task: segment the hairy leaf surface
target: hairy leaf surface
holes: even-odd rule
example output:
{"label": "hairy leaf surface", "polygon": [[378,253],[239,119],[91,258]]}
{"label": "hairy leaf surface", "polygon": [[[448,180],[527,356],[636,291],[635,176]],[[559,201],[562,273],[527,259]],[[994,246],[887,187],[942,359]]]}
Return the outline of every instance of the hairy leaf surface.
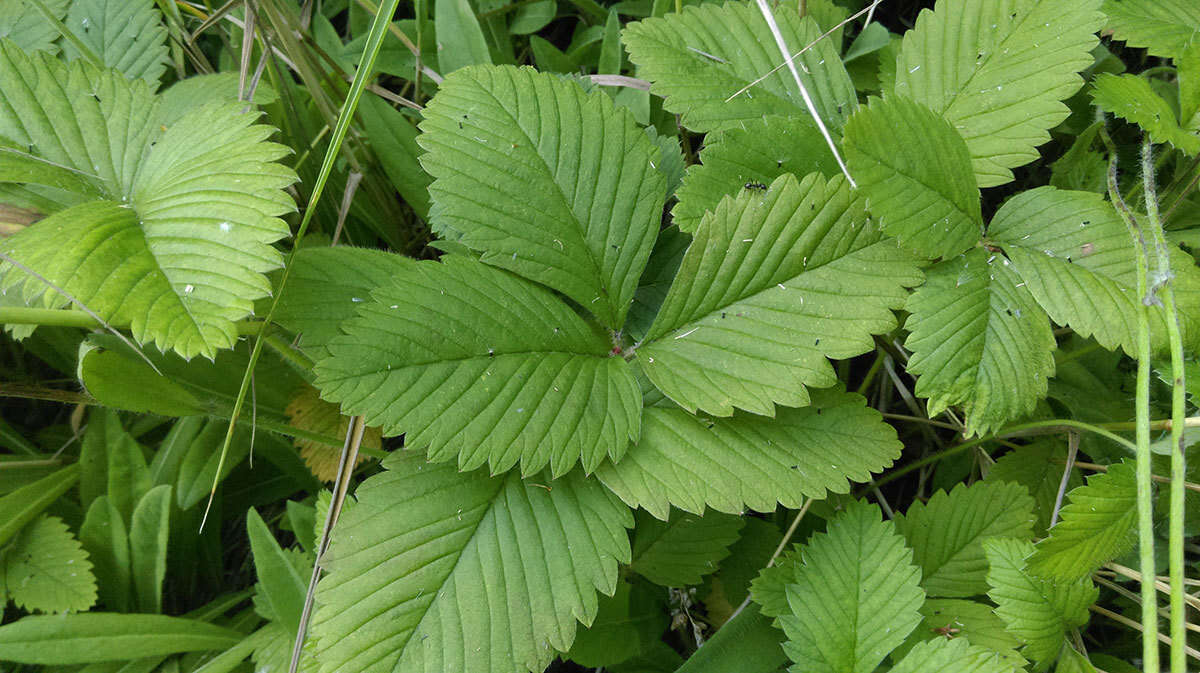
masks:
{"label": "hairy leaf surface", "polygon": [[597,470],[597,476],[630,506],[642,507],[663,520],[672,506],[700,515],[707,506],[722,512],[739,513],[746,508],[772,512],[779,504],[793,509],[801,506],[805,497],[824,498],[827,492],[849,493],[850,481],[866,481],[898,458],[902,447],[895,432],[861,396],[832,391],[815,391],[809,407],[796,409],[780,408],[773,420],[739,412],[731,418],[703,418],[675,408],[645,408],[641,438],[618,463],[606,462]]}
{"label": "hairy leaf surface", "polygon": [[[755,4],[730,2],[722,6],[712,4],[685,7],[683,12],[629,24],[622,35],[632,61],[639,66],[641,76],[651,81],[651,92],[664,97],[664,109],[682,116],[683,126],[701,132],[733,128],[768,115],[810,116],[793,77],[786,67],[775,69],[784,60],[766,23]],[[838,128],[857,106],[857,97],[834,43],[827,39],[816,42],[823,31],[811,17],[800,18],[796,10],[779,4],[774,17],[792,54],[807,48],[794,63],[824,122]],[[747,91],[727,101],[732,95],[761,77],[765,78]]]}
{"label": "hairy leaf surface", "polygon": [[422,165],[436,179],[429,189],[433,203],[429,215],[436,231],[483,253],[482,260],[560,290],[614,329],[620,329],[659,228],[666,189],[664,176],[654,168],[660,152],[625,109],[615,108],[608,97],[600,93],[587,94],[574,82],[526,68],[481,66],[464,68],[449,75],[425,110],[418,143],[429,152],[421,158]]}
{"label": "hairy leaf surface", "polygon": [[1055,371],[1052,352],[1056,345],[1048,319],[1002,255],[994,255],[983,249],[975,249],[962,256],[942,262],[927,272],[927,282],[910,297],[907,309],[912,313],[905,327],[911,332],[905,344],[913,351],[908,370],[920,376],[914,392],[929,399],[928,414],[935,415],[952,405],[961,405],[966,413],[966,434],[984,434],[1032,411],[1036,402],[1046,394],[1048,377]]}
{"label": "hairy leaf surface", "polygon": [[532,474],[549,464],[556,476],[566,473],[578,460],[591,472],[606,455],[619,460],[629,442],[639,435],[642,396],[626,361],[613,355],[611,338],[602,330],[589,325],[552,293],[497,268],[452,255],[445,261],[413,264],[394,276],[394,282],[372,292],[371,301],[359,303],[358,316],[343,323],[344,334],[327,344],[331,356],[316,363],[317,385],[325,399],[341,404],[345,414],[366,416],[367,424],[381,426],[385,435],[405,434],[407,446],[427,450],[432,461],[456,460],[464,471],[487,463],[493,472],[501,472],[520,462],[522,474]]}
{"label": "hairy leaf surface", "polygon": [[861,200],[852,195],[844,178],[810,174],[800,181],[790,175],[781,176],[766,190],[745,190],[735,198],[727,198],[701,222],[673,284],[637,355],[653,384],[684,409],[720,416],[731,416],[735,407],[763,415],[774,415],[775,405],[802,406],[809,403],[808,387],[831,387],[837,379],[827,358],[848,358],[873,349],[872,336],[895,328],[893,310],[901,307],[907,288],[919,283],[922,277],[912,257],[884,239],[864,213]]}
{"label": "hairy leaf surface", "polygon": [[1050,536],[1038,543],[1035,553],[1029,560],[1029,570],[1036,575],[1066,581],[1085,577],[1105,563],[1128,550],[1134,542],[1133,532],[1137,517],[1137,491],[1134,467],[1126,463],[1111,465],[1107,472],[1094,474],[1086,484],[1071,491],[1068,496],[1069,500],[1060,513],[1061,521],[1050,530]]}
{"label": "hairy leaf surface", "polygon": [[1083,84],[1077,73],[1092,64],[1091,50],[1098,41],[1094,34],[1104,21],[1098,10],[1100,0],[1061,1],[1057,0],[940,0],[933,11],[922,10],[913,29],[906,34],[896,61],[894,93],[920,102],[949,121],[964,138],[972,158],[976,180],[981,188],[1003,184],[1013,180],[1011,169],[1038,158],[1036,147],[1051,139],[1047,131],[1068,117],[1069,110],[1062,102]]}
{"label": "hairy leaf surface", "polygon": [[599,484],[576,473],[554,482],[552,488],[522,480],[514,473],[494,478],[480,472],[460,473],[450,465],[430,465],[418,454],[394,454],[385,461],[386,471],[367,480],[358,490],[358,504],[343,515],[325,563],[329,573],[319,585],[313,631],[323,671],[489,673],[493,671],[541,671],[557,653],[569,649],[579,621],[589,625],[597,612],[597,590],[611,595],[616,587],[617,563],[631,560],[626,528],[634,523],[629,511]]}

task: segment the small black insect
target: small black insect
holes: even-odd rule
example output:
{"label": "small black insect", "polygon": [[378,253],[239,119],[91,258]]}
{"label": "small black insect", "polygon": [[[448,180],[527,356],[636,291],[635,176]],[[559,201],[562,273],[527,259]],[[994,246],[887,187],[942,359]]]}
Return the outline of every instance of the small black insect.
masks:
{"label": "small black insect", "polygon": [[745,183],[744,188],[748,190],[766,191],[768,189],[767,185],[756,181],[752,181]]}

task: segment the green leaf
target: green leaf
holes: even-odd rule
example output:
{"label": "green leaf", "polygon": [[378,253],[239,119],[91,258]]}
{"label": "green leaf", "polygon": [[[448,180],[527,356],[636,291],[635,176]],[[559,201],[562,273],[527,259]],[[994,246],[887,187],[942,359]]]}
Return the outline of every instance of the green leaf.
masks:
{"label": "green leaf", "polygon": [[1098,598],[1098,589],[1087,579],[1069,583],[1055,583],[1030,576],[1024,571],[1025,561],[1033,552],[1033,546],[1030,542],[1009,538],[996,538],[984,541],[984,547],[990,566],[987,580],[991,588],[987,594],[999,606],[994,610],[1008,626],[1008,631],[1026,643],[1022,653],[1036,663],[1044,663],[1056,658],[1064,642],[1064,634],[1068,629],[1081,626],[1088,621],[1088,607]]}
{"label": "green leaf", "polygon": [[980,482],[970,486],[959,484],[948,494],[941,489],[926,502],[915,501],[905,514],[896,517],[894,523],[913,551],[915,563],[923,570],[922,586],[929,596],[966,597],[985,593],[988,587],[986,580],[988,566],[982,546],[984,538],[998,536],[1028,539],[1032,536],[1033,500],[1021,485],[1001,482]]}
{"label": "green leaf", "polygon": [[575,472],[548,487],[519,479],[515,473],[493,478],[479,472],[460,473],[451,466],[428,464],[421,455],[396,453],[385,460],[386,471],[365,481],[358,489],[358,505],[343,514],[333,544],[323,562],[328,572],[317,590],[319,607],[312,626],[323,671],[405,672],[439,670],[473,673],[543,669],[558,652],[570,648],[578,620],[589,625],[597,613],[596,590],[611,596],[616,587],[617,563],[630,560],[626,528],[634,523],[628,510],[599,484]]}
{"label": "green leaf", "polygon": [[432,178],[421,168],[418,158],[421,152],[416,140],[418,134],[415,126],[401,113],[379,98],[373,96],[360,99],[359,113],[371,144],[388,178],[404,200],[422,220],[428,218],[430,199],[428,188]]}
{"label": "green leaf", "polygon": [[1077,651],[1072,647],[1064,647],[1056,666],[1055,673],[1096,673],[1096,669],[1086,656]]}
{"label": "green leaf", "polygon": [[289,634],[297,633],[307,590],[307,582],[287,556],[255,509],[251,508],[247,514],[247,526],[259,587],[258,595],[269,603],[276,622],[282,625]]}
{"label": "green leaf", "polygon": [[[74,0],[64,23],[92,52],[101,58],[105,67],[114,68],[130,79],[143,79],[153,87],[157,87],[160,78],[170,61],[166,44],[167,30],[162,24],[162,17],[153,0]],[[68,58],[79,58],[78,52],[69,41],[64,41],[63,48]]]}
{"label": "green leaf", "polygon": [[433,202],[430,215],[435,231],[484,253],[482,260],[559,290],[616,330],[621,327],[661,221],[666,179],[654,167],[660,151],[625,110],[614,108],[609,97],[597,91],[587,95],[576,83],[530,69],[506,67],[473,67],[448,77],[424,112],[419,143],[428,151],[421,163],[435,179],[429,189]]}
{"label": "green leaf", "polygon": [[775,673],[788,661],[780,645],[783,636],[759,610],[752,602],[726,623],[697,651],[678,669],[675,673]]}
{"label": "green leaf", "polygon": [[616,591],[612,597],[601,596],[597,614],[590,628],[579,630],[566,657],[578,664],[590,668],[608,667],[628,660],[647,651],[656,643],[661,643],[661,637],[668,625],[668,618],[660,589],[642,581],[634,585],[625,579],[617,582]]}
{"label": "green leaf", "polygon": [[197,620],[159,615],[98,613],[82,613],[65,615],[27,617],[0,627],[0,659],[18,663],[64,665],[127,660],[186,652],[222,650],[236,645],[243,637],[239,632]]}
{"label": "green leaf", "polygon": [[[287,148],[264,141],[272,129],[254,123],[256,114],[242,114],[243,103],[214,103],[197,107],[163,131],[157,100],[142,81],[129,81],[115,71],[97,69],[78,60],[68,66],[42,53],[27,55],[8,42],[0,43],[0,94],[8,104],[0,112],[0,134],[39,158],[79,172],[102,197],[55,213],[3,241],[0,250],[32,268],[110,322],[129,325],[136,340],[176,350],[180,355],[213,357],[218,349],[232,347],[237,336],[234,322],[251,313],[254,300],[267,295],[271,287],[263,273],[278,266],[282,257],[270,244],[288,234],[287,225],[277,217],[295,207],[284,189],[296,176],[277,162]],[[6,264],[0,266],[0,289],[20,286],[25,300],[58,307],[67,301],[35,278]]]}
{"label": "green leaf", "polygon": [[1105,0],[1103,10],[1108,18],[1107,29],[1112,31],[1115,39],[1125,41],[1128,46],[1147,49],[1150,55],[1175,58],[1200,39],[1200,7],[1190,0]]}
{"label": "green leaf", "polygon": [[1003,256],[977,248],[962,256],[940,263],[927,272],[926,283],[910,297],[907,308],[911,313],[905,327],[911,332],[905,344],[912,352],[908,371],[919,376],[915,389],[917,395],[929,398],[928,413],[935,416],[952,405],[960,405],[966,413],[966,435],[985,434],[1031,412],[1038,400],[1046,395],[1047,381],[1054,371],[1055,340],[1046,316]]}
{"label": "green leaf", "polygon": [[1105,563],[1122,554],[1133,546],[1134,538],[1133,533],[1137,517],[1137,490],[1134,468],[1125,462],[1110,466],[1107,472],[1095,474],[1088,479],[1088,483],[1071,491],[1068,495],[1069,501],[1061,511],[1061,521],[1050,530],[1050,536],[1038,543],[1035,554],[1029,559],[1029,571],[1039,576],[1065,581],[1086,577]]}
{"label": "green leaf", "polygon": [[641,438],[620,462],[602,464],[596,475],[631,507],[642,507],[660,519],[665,519],[671,506],[699,515],[707,506],[726,513],[740,513],[746,508],[770,513],[778,504],[798,509],[806,498],[822,499],[827,492],[849,493],[851,481],[866,481],[899,458],[902,447],[894,430],[861,396],[834,391],[816,391],[808,408],[779,408],[773,420],[740,413],[730,418],[702,418],[674,408],[645,408]]}
{"label": "green leaf", "polygon": [[639,341],[643,338],[653,322],[668,292],[692,238],[673,226],[663,229],[660,233],[641,279],[628,315],[625,330],[631,337]]}
{"label": "green leaf", "polygon": [[1062,102],[1083,84],[1077,73],[1093,63],[1091,51],[1098,41],[1094,34],[1104,20],[1097,10],[1101,0],[1077,0],[1067,3],[1056,0],[966,0],[955,2],[941,0],[932,12],[922,10],[913,29],[906,33],[896,63],[894,93],[915,100],[945,118],[967,142],[979,187],[991,187],[1013,180],[1011,169],[1039,158],[1036,147],[1051,139],[1047,132],[1068,117],[1069,110]]}
{"label": "green leaf", "polygon": [[[0,4],[0,39],[12,40],[19,48],[29,52],[40,50],[53,54],[58,53],[59,47],[55,42],[59,37],[58,29],[41,14],[29,0],[11,0]],[[42,0],[41,4],[46,7],[55,18],[61,20],[66,14],[72,0]]]}
{"label": "green leaf", "polygon": [[900,308],[909,288],[922,279],[912,257],[882,237],[864,213],[862,204],[839,175],[829,180],[812,173],[800,181],[788,174],[778,178],[768,190],[745,190],[734,199],[726,198],[700,225],[661,310],[638,351],[639,362],[654,385],[684,409],[729,417],[735,407],[763,415],[774,415],[776,404],[799,407],[809,403],[808,387],[830,387],[838,381],[827,358],[848,358],[871,350],[875,345],[870,335],[888,332],[897,326],[891,309]]}
{"label": "green leaf", "polygon": [[125,612],[131,609],[132,586],[130,553],[127,529],[124,519],[105,494],[92,500],[79,532],[79,538],[94,567],[101,603],[110,611]]}
{"label": "green leaf", "polygon": [[800,176],[815,172],[831,177],[838,174],[840,170],[824,139],[811,121],[802,117],[767,116],[761,119],[748,120],[739,126],[707,134],[699,156],[701,163],[690,166],[678,192],[678,202],[672,211],[672,218],[682,231],[695,232],[704,213],[714,211],[723,196],[737,194],[748,185],[769,184],[786,172]]}
{"label": "green leaf", "polygon": [[877,507],[854,502],[846,512],[830,523],[827,532],[814,535],[803,549],[803,564],[786,590],[791,613],[781,617],[780,622],[788,638],[783,648],[795,665],[791,671],[810,673],[871,673],[890,651],[900,644],[921,619],[918,609],[926,597],[918,585],[920,570],[911,563],[912,555],[890,522],[882,522]]}
{"label": "green leaf", "polygon": [[434,18],[437,29],[438,61],[441,73],[445,75],[465,67],[477,64],[488,64],[492,62],[481,27],[468,0],[434,0]]}
{"label": "green leaf", "polygon": [[999,654],[1000,658],[1018,668],[1028,663],[1016,650],[1023,643],[1006,631],[1004,622],[996,615],[992,606],[980,602],[958,599],[928,599],[920,610],[924,620],[910,636],[905,644],[892,653],[893,660],[900,660],[919,644],[926,641],[951,639],[964,640],[972,645]]}
{"label": "green leaf", "polygon": [[1154,143],[1168,143],[1189,155],[1200,153],[1200,136],[1186,131],[1177,122],[1170,104],[1155,92],[1145,78],[1129,74],[1117,75],[1102,73],[1094,79],[1092,97],[1096,104],[1144,130]]}
{"label": "green leaf", "polygon": [[[702,132],[739,127],[742,123],[772,115],[809,117],[800,92],[788,68],[776,68],[784,59],[759,9],[751,3],[730,2],[720,7],[716,3],[684,7],[683,12],[627,24],[623,37],[631,59],[639,68],[640,76],[651,81],[651,92],[664,98],[664,109],[682,116],[682,124],[693,131]],[[813,19],[781,4],[773,11],[780,31],[792,54],[804,50],[794,64],[822,119],[831,127],[839,127],[858,105],[854,88],[842,64],[837,46],[828,40],[816,41],[823,32]],[[729,98],[761,77],[765,78],[746,92]]]}
{"label": "green leaf", "polygon": [[718,570],[718,563],[730,554],[729,546],[738,540],[740,531],[745,522],[740,516],[711,512],[701,516],[677,512],[668,521],[661,521],[650,516],[639,514],[633,542],[631,569],[652,582],[666,587],[681,587],[699,584],[705,576]]}
{"label": "green leaf", "polygon": [[509,33],[516,35],[527,35],[539,31],[555,18],[557,11],[557,2],[553,0],[538,0],[529,4],[521,6],[515,11],[509,25]]}
{"label": "green leaf", "polygon": [[[987,481],[1004,481],[1020,484],[1032,495],[1036,505],[1034,509],[1036,520],[1033,533],[1039,537],[1045,537],[1066,464],[1067,448],[1062,440],[1043,440],[1018,447],[998,459],[985,476]],[[1083,484],[1078,470],[1072,470],[1068,483],[1069,489]]]}
{"label": "green leaf", "polygon": [[962,252],[977,242],[983,229],[979,192],[971,167],[971,157],[960,135],[948,122],[920,104],[902,97],[885,99],[872,99],[868,107],[862,108],[846,123],[844,146],[849,167],[884,232],[897,238],[901,244],[929,258],[948,257]]}
{"label": "green leaf", "polygon": [[[1018,194],[1004,204],[994,217],[987,233],[996,245],[1001,246],[1028,290],[1056,323],[1067,325],[1082,336],[1091,336],[1107,349],[1120,347],[1128,354],[1136,353],[1136,273],[1133,258],[1133,240],[1114,210],[1099,194],[1058,190],[1044,186]],[[1200,335],[1200,274],[1193,261],[1179,250],[1170,251],[1180,325],[1189,344]],[[1155,345],[1166,345],[1164,308],[1150,306],[1149,310]]]}
{"label": "green leaf", "polygon": [[16,605],[26,610],[50,613],[87,610],[95,603],[97,596],[97,584],[88,555],[60,518],[49,516],[42,516],[22,530],[0,558],[0,578],[6,585],[11,598]]}
{"label": "green leaf", "polygon": [[205,406],[189,391],[176,381],[156,373],[143,361],[120,350],[109,349],[93,340],[85,338],[81,343],[78,359],[77,377],[90,395],[111,407],[141,413],[154,413],[165,416],[187,416],[205,413]]}
{"label": "green leaf", "polygon": [[520,463],[523,474],[531,474],[550,464],[556,476],[565,473],[579,459],[589,472],[607,455],[619,460],[630,440],[638,438],[640,422],[640,393],[628,364],[613,354],[611,337],[587,323],[551,293],[496,268],[452,255],[443,263],[422,262],[396,275],[394,283],[372,292],[372,301],[359,304],[359,316],[342,324],[346,335],[329,342],[330,357],[317,363],[317,385],[325,399],[342,404],[344,414],[365,414],[368,425],[381,425],[385,435],[405,434],[407,446],[427,449],[431,460],[442,461],[457,457],[460,469],[468,470],[486,463],[494,473]]}
{"label": "green leaf", "polygon": [[149,490],[141,499],[133,513],[129,535],[131,570],[137,602],[138,611],[146,613],[157,613],[162,611],[162,585],[165,577],[169,535],[172,487],[168,485],[160,485]]}
{"label": "green leaf", "polygon": [[23,528],[75,484],[79,480],[80,468],[78,463],[59,470],[34,482],[15,490],[0,498],[0,545],[7,543]]}
{"label": "green leaf", "polygon": [[962,639],[938,639],[919,644],[910,651],[897,665],[890,669],[892,673],[1014,673],[1020,669],[1005,661],[990,649],[974,646]]}
{"label": "green leaf", "polygon": [[1182,127],[1186,130],[1194,132],[1200,132],[1200,41],[1197,41],[1175,59],[1179,89],[1180,119]]}
{"label": "green leaf", "polygon": [[[173,124],[187,114],[191,109],[216,100],[232,102],[239,101],[240,77],[239,72],[218,72],[214,73],[192,75],[173,84],[161,92],[160,114],[162,123],[168,125]],[[259,106],[268,105],[278,100],[278,93],[266,81],[259,81],[255,88],[251,102]]]}
{"label": "green leaf", "polygon": [[104,441],[107,460],[107,468],[104,473],[107,479],[107,493],[109,500],[121,514],[124,521],[131,522],[135,510],[144,496],[153,486],[145,459],[143,447],[122,427],[121,420],[115,411],[105,409],[101,413],[108,414],[104,424],[97,427],[99,438]]}

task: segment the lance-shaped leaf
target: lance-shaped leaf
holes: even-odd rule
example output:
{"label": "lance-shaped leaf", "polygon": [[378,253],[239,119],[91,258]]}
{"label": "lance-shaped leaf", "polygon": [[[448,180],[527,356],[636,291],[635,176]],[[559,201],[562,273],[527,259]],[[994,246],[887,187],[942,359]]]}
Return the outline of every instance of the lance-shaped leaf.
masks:
{"label": "lance-shaped leaf", "polygon": [[469,259],[451,256],[444,262],[417,263],[395,275],[393,283],[373,291],[371,301],[359,304],[358,316],[343,323],[345,334],[328,343],[331,356],[316,363],[317,385],[325,399],[340,403],[348,415],[365,415],[368,425],[381,426],[385,435],[406,434],[406,445],[427,450],[432,461],[456,460],[464,471],[487,463],[493,472],[504,471],[520,461],[522,473],[531,474],[549,464],[557,477],[580,460],[589,472],[607,455],[619,460],[630,440],[638,437],[642,396],[627,362],[613,354],[612,338],[601,329],[589,325],[552,293],[501,270]]}
{"label": "lance-shaped leaf", "polygon": [[871,212],[876,216],[883,231],[896,237],[902,245],[930,258],[951,256],[962,252],[978,240],[983,229],[979,193],[971,167],[971,157],[961,137],[949,123],[922,105],[901,97],[885,99],[873,99],[868,107],[860,109],[846,124],[844,145],[848,164],[861,189],[868,196]]}
{"label": "lance-shaped leaf", "polygon": [[1012,663],[1001,658],[991,649],[975,646],[963,639],[939,639],[918,644],[896,665],[890,669],[891,673],[1013,673],[1018,669]]}
{"label": "lance-shaped leaf", "polygon": [[[681,115],[684,126],[702,132],[741,126],[742,121],[759,120],[766,115],[806,116],[810,115],[789,68],[776,68],[784,60],[769,28],[757,7],[750,3],[726,3],[685,7],[683,12],[629,24],[622,35],[633,62],[638,65],[641,76],[652,81],[651,92],[664,97],[664,109]],[[793,53],[804,51],[793,63],[824,122],[838,128],[857,106],[856,92],[839,56],[837,45],[828,38],[818,41],[823,31],[811,17],[800,18],[794,7],[778,6],[774,16],[784,39]],[[762,77],[761,81],[738,95],[733,95]]]}
{"label": "lance-shaped leaf", "polygon": [[[1126,227],[1111,206],[1098,194],[1043,187],[1017,194],[998,210],[989,227],[988,237],[1002,248],[1029,291],[1055,322],[1069,326],[1083,336],[1091,336],[1108,349],[1122,348],[1129,355],[1136,351],[1136,305],[1138,301],[1133,242]],[[1173,248],[1171,258],[1180,324],[1188,341],[1193,343],[1200,333],[1200,273],[1189,256]],[[1156,343],[1165,344],[1165,310],[1160,306],[1150,306],[1149,313]]]}
{"label": "lance-shaped leaf", "polygon": [[895,518],[895,525],[913,550],[915,561],[923,570],[922,586],[930,596],[968,597],[985,593],[987,564],[982,545],[983,538],[999,536],[1028,539],[1032,534],[1034,500],[1021,485],[1007,482],[979,482],[969,487],[961,483],[948,494],[940,489],[927,503],[915,502],[905,514]]}
{"label": "lance-shaped leaf", "polygon": [[902,447],[893,428],[858,395],[831,391],[814,391],[811,406],[796,409],[780,408],[773,420],[739,412],[731,418],[702,418],[676,408],[645,408],[641,438],[619,463],[605,462],[596,475],[629,505],[644,508],[660,519],[666,519],[670,505],[700,515],[706,507],[737,514],[748,508],[758,511],[773,511],[779,504],[793,509],[802,506],[805,497],[824,498],[827,492],[848,493],[851,481],[865,481],[899,457]]}
{"label": "lance-shaped leaf", "polygon": [[[153,0],[75,0],[71,5],[65,24],[108,67],[116,69],[130,79],[143,79],[155,89],[170,60],[166,44],[167,30],[162,24],[162,17]],[[63,48],[67,58],[80,58],[80,54],[69,41],[64,41]]]}
{"label": "lance-shaped leaf", "polygon": [[1054,370],[1053,350],[1056,345],[1048,319],[1003,256],[978,248],[962,256],[940,263],[928,272],[926,282],[909,300],[910,317],[905,326],[911,332],[905,345],[913,351],[908,370],[920,376],[914,392],[929,399],[929,413],[937,414],[951,405],[961,405],[966,413],[967,434],[983,434],[1029,412],[1047,391],[1047,380]]}
{"label": "lance-shaped leaf", "polygon": [[630,512],[598,483],[575,472],[550,487],[520,480],[515,473],[493,478],[481,472],[460,473],[450,465],[430,465],[420,455],[397,453],[385,460],[386,471],[367,480],[358,490],[358,504],[343,515],[324,564],[329,573],[318,587],[318,608],[312,628],[322,672],[391,673],[458,671],[469,673],[542,671],[558,652],[569,650],[579,621],[589,625],[597,612],[597,590],[611,596],[617,584],[617,563],[631,560],[626,528],[634,525]]}
{"label": "lance-shaped leaf", "polygon": [[1067,630],[1085,624],[1088,619],[1088,607],[1098,598],[1098,589],[1087,579],[1066,583],[1056,583],[1031,576],[1024,570],[1025,560],[1034,552],[1031,542],[1008,538],[992,538],[983,543],[990,567],[987,579],[990,588],[988,595],[997,605],[995,612],[1006,623],[1009,632],[1025,642],[1022,654],[1036,663],[1046,662],[1057,656]]}
{"label": "lance-shaped leaf", "polygon": [[920,570],[912,564],[912,555],[890,522],[882,521],[877,507],[854,502],[846,512],[829,524],[828,532],[815,534],[803,551],[803,564],[786,590],[791,613],[778,619],[789,639],[784,644],[784,650],[796,665],[792,670],[808,673],[871,673],[890,651],[902,643],[907,635],[921,620],[919,609],[926,595],[918,586]]}
{"label": "lance-shaped leaf", "polygon": [[766,190],[753,189],[726,200],[702,220],[673,284],[638,353],[647,377],[663,392],[687,411],[701,410],[715,416],[730,416],[734,407],[773,416],[776,403],[799,407],[810,402],[807,387],[829,387],[838,380],[827,358],[848,358],[873,349],[872,335],[890,331],[896,324],[892,310],[902,307],[907,288],[919,283],[922,276],[912,257],[882,237],[840,175],[829,180],[812,173],[800,181],[790,175],[781,176]]}
{"label": "lance-shaped leaf", "polygon": [[1111,30],[1115,39],[1125,41],[1128,46],[1146,49],[1151,55],[1176,58],[1191,45],[1200,42],[1200,6],[1190,0],[1106,0],[1102,9],[1108,18],[1107,29]]}
{"label": "lance-shaped leaf", "polygon": [[[119,73],[76,61],[68,66],[42,53],[27,55],[8,42],[0,43],[0,134],[31,156],[61,166],[79,178],[80,190],[67,199],[72,205],[4,240],[1,250],[75,296],[106,320],[129,325],[136,340],[176,350],[180,355],[213,357],[218,349],[231,347],[237,337],[234,322],[252,312],[253,301],[270,293],[265,272],[280,265],[281,256],[270,244],[288,234],[286,223],[276,217],[294,208],[283,188],[294,180],[294,173],[273,161],[287,153],[285,147],[264,141],[272,129],[255,123],[255,114],[242,114],[242,103],[216,103],[197,107],[163,131],[156,101],[144,82],[127,80]],[[0,264],[0,287],[22,286],[24,299],[55,307],[66,302],[41,281],[8,264]]]}
{"label": "lance-shaped leaf", "polygon": [[451,73],[425,110],[418,143],[429,152],[420,161],[435,180],[429,189],[433,203],[429,214],[435,230],[483,253],[482,260],[562,291],[615,330],[621,327],[660,224],[666,188],[664,176],[654,168],[660,152],[626,109],[614,107],[609,97],[601,93],[587,94],[574,82],[527,68],[476,66]]}
{"label": "lance-shaped leaf", "polygon": [[1085,577],[1105,563],[1128,550],[1134,544],[1133,533],[1137,517],[1137,490],[1134,467],[1126,463],[1113,464],[1107,472],[1093,475],[1086,485],[1071,490],[1068,504],[1061,510],[1061,521],[1050,530],[1050,536],[1038,543],[1035,553],[1029,560],[1029,571],[1039,576],[1061,580],[1072,580]]}
{"label": "lance-shaped leaf", "polygon": [[1146,132],[1154,143],[1168,143],[1190,155],[1200,153],[1200,136],[1186,131],[1176,122],[1176,116],[1169,103],[1156,93],[1147,80],[1131,74],[1117,75],[1102,73],[1095,79],[1092,95],[1095,103],[1104,109],[1138,126]]}
{"label": "lance-shaped leaf", "polygon": [[1091,52],[1104,17],[1097,10],[1101,0],[970,0],[956,1],[940,0],[932,12],[925,10],[919,15],[914,28],[906,34],[896,61],[894,93],[916,100],[947,119],[964,138],[973,161],[975,175],[980,188],[999,185],[1013,180],[1011,169],[1039,158],[1035,147],[1050,140],[1048,131],[1066,118],[1070,112],[1062,102],[1083,84],[1077,73],[1093,63]]}

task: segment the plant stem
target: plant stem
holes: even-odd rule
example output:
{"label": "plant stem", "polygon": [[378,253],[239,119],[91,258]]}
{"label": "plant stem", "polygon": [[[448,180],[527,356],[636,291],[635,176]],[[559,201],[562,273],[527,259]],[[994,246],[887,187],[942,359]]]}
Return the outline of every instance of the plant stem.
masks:
{"label": "plant stem", "polygon": [[[74,327],[88,329],[103,328],[104,325],[86,312],[72,309],[49,309],[25,307],[0,307],[0,324],[13,325],[34,325],[60,327]],[[243,320],[235,323],[239,335],[256,334],[261,326],[261,321],[251,320]],[[113,323],[112,327],[128,329],[128,324]]]}

